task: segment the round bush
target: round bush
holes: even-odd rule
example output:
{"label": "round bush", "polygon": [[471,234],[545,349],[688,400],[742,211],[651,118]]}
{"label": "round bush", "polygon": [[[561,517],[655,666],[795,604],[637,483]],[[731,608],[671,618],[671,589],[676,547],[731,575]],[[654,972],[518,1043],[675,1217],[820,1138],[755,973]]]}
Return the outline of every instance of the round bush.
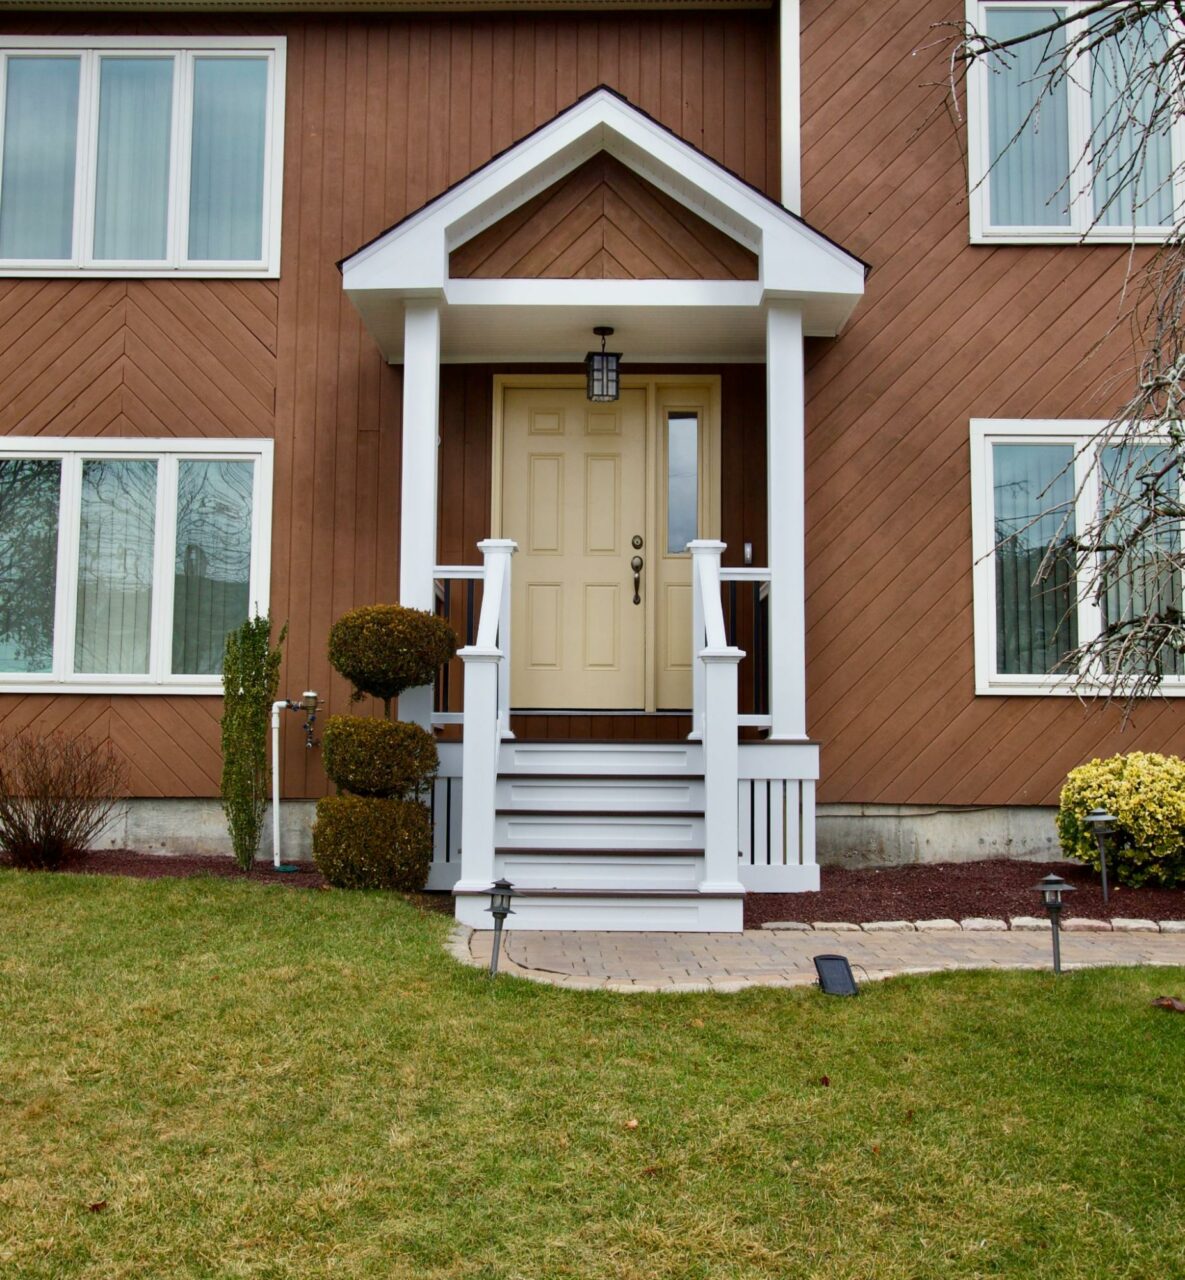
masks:
{"label": "round bush", "polygon": [[438,668],[455,656],[457,644],[455,634],[446,622],[430,613],[398,605],[375,605],[355,609],[345,614],[334,623],[329,634],[329,659],[334,668],[355,686],[355,698],[368,694],[382,699],[389,713],[390,699],[407,689],[429,684],[435,677]]}
{"label": "round bush", "polygon": [[424,888],[432,855],[432,833],[428,809],[417,801],[344,795],[323,798],[317,803],[313,837],[313,862],[330,883],[338,888],[412,891]]}
{"label": "round bush", "polygon": [[1104,808],[1116,818],[1117,829],[1108,844],[1108,869],[1120,883],[1132,886],[1149,884],[1170,887],[1185,884],[1185,760],[1153,753],[1135,752],[1094,760],[1071,771],[1061,793],[1057,822],[1060,844],[1067,855],[1099,870],[1097,841],[1084,816],[1094,807]]}
{"label": "round bush", "polygon": [[327,720],[322,739],[322,758],[326,773],[339,788],[360,796],[414,796],[435,776],[438,766],[438,754],[435,741],[430,733],[414,723],[357,717],[333,716]]}

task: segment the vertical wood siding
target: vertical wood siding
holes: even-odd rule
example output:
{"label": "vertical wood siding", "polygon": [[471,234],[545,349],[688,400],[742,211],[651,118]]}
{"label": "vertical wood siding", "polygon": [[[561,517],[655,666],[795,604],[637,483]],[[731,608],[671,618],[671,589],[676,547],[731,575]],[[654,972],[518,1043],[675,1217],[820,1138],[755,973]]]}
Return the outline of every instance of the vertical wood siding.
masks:
{"label": "vertical wood siding", "polygon": [[963,136],[942,104],[947,50],[934,46],[936,23],[962,21],[963,6],[940,0],[902,0],[874,7],[855,0],[803,0],[803,132],[804,216],[875,266],[864,299],[841,339],[810,344],[807,419],[808,707],[810,732],[823,744],[820,801],[940,804],[1040,804],[1053,802],[1066,770],[1096,755],[1137,748],[1185,752],[1185,701],[1153,701],[1142,707],[1125,733],[1116,710],[1093,710],[1067,698],[975,697],[973,674],[969,430],[971,417],[1106,417],[1122,399],[1133,356],[1121,299],[1129,252],[1124,246],[969,246]]}
{"label": "vertical wood siding", "polygon": [[[348,692],[324,660],[331,619],[352,606],[395,597],[397,586],[401,376],[380,358],[343,292],[333,263],[603,82],[746,179],[777,195],[776,30],[772,13],[665,13],[318,16],[5,14],[2,28],[12,34],[281,34],[287,37],[286,147],[281,278],[277,281],[0,280],[0,431],[10,434],[275,437],[276,455],[272,614],[290,627],[281,691],[315,688],[330,695],[330,710],[349,711]],[[217,698],[0,695],[0,731],[33,724],[111,738],[128,758],[137,795],[216,795],[220,768]],[[441,552],[445,559],[471,559],[478,532],[460,526],[456,512],[480,503],[488,518],[488,413],[490,392],[462,379],[465,467],[444,450]],[[315,753],[304,752],[296,715],[285,723],[284,794],[316,795],[326,787]],[[457,406],[455,381],[445,377],[443,404]]]}

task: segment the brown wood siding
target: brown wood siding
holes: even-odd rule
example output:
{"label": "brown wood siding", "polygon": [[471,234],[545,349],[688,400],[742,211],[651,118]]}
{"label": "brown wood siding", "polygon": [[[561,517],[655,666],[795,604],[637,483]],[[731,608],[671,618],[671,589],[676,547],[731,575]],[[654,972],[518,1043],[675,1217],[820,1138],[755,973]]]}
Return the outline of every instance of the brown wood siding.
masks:
{"label": "brown wood siding", "polygon": [[[777,195],[776,15],[771,12],[551,13],[350,16],[6,13],[2,27],[12,34],[281,34],[287,37],[286,146],[281,278],[277,281],[0,280],[0,431],[11,434],[262,436],[276,439],[271,614],[290,626],[281,690],[328,692],[330,711],[354,710],[324,656],[331,619],[352,606],[395,597],[397,590],[401,375],[384,364],[343,293],[335,262],[603,82],[748,181]],[[61,726],[114,740],[131,762],[133,790],[141,795],[208,796],[218,793],[220,700],[159,696],[0,695],[0,729]],[[326,786],[316,753],[305,752],[296,715],[285,721],[284,792],[289,796],[321,794]],[[471,452],[482,426],[476,421],[462,476],[443,453],[449,504],[489,503],[489,458]],[[442,507],[441,549],[465,535],[451,558],[472,559],[476,534]]]}
{"label": "brown wood siding", "polygon": [[729,279],[757,280],[757,256],[606,153],[600,153],[564,178],[451,253],[449,275],[456,277],[508,278]]}
{"label": "brown wood siding", "polygon": [[804,216],[874,265],[866,296],[840,340],[810,343],[807,410],[808,706],[810,732],[822,745],[822,801],[931,804],[1036,804],[1053,802],[1066,771],[1093,756],[1137,748],[1185,752],[1185,701],[1155,701],[1141,707],[1125,733],[1118,711],[1084,708],[1074,699],[974,695],[971,581],[969,422],[972,417],[1106,417],[1125,392],[1112,375],[1132,368],[1132,352],[1120,301],[1129,251],[1122,246],[969,246],[963,137],[942,105],[946,50],[933,46],[936,23],[962,21],[962,7],[942,0],[903,0],[876,8],[853,0],[803,0]]}

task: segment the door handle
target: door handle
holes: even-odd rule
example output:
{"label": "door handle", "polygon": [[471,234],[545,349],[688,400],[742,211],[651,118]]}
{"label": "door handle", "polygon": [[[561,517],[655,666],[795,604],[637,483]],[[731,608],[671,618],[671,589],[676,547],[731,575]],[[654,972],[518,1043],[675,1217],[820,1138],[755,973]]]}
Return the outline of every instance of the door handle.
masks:
{"label": "door handle", "polygon": [[633,573],[633,585],[634,589],[633,602],[634,605],[640,605],[641,601],[640,592],[640,588],[641,572],[644,566],[643,559],[639,556],[634,556],[630,562]]}

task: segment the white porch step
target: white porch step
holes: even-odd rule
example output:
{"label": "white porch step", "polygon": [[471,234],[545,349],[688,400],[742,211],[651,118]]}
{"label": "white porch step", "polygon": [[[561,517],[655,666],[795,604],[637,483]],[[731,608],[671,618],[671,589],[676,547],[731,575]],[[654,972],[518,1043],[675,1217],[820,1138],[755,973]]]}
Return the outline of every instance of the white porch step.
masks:
{"label": "white porch step", "polygon": [[676,813],[610,812],[586,810],[582,811],[518,811],[500,812],[495,815],[494,842],[496,847],[585,850],[662,850],[703,851],[705,835],[703,814],[694,812]]}
{"label": "white porch step", "polygon": [[598,773],[587,775],[545,773],[539,774],[513,773],[501,776],[497,781],[496,806],[500,812],[531,810],[536,811],[611,810],[623,812],[658,813],[695,811],[703,813],[704,787],[702,778],[690,775],[638,775],[615,776]]}
{"label": "white porch step", "polygon": [[704,877],[703,853],[654,850],[627,852],[584,850],[499,848],[495,853],[495,875],[508,878],[518,891],[567,889],[584,891],[669,890],[695,891]]}
{"label": "white porch step", "polygon": [[678,776],[703,777],[702,748],[699,743],[681,742],[527,742],[507,741],[499,746],[498,775],[522,774],[625,776]]}
{"label": "white porch step", "polygon": [[[723,932],[740,932],[743,920],[743,895],[640,889],[618,892],[572,889],[542,890],[535,889],[516,894],[508,926],[514,930],[577,930]],[[488,894],[457,894],[456,913],[458,921],[477,929],[489,929]]]}

